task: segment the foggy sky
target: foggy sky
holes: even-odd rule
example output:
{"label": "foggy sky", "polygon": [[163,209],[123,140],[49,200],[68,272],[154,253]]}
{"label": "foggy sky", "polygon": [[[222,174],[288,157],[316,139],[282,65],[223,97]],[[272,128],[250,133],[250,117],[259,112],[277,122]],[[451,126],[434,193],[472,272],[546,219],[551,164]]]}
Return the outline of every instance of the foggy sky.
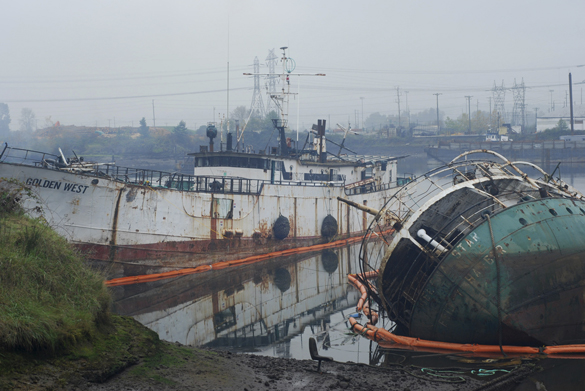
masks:
{"label": "foggy sky", "polygon": [[[472,95],[471,108],[487,111],[494,81],[507,87],[525,80],[527,109],[538,107],[541,114],[549,109],[552,89],[556,108],[562,107],[568,90],[568,71],[573,73],[575,103],[580,103],[585,74],[583,44],[585,40],[585,1],[496,1],[482,2],[466,0],[386,1],[313,0],[309,1],[229,0],[204,1],[10,1],[3,2],[0,29],[0,102],[8,103],[12,120],[11,129],[17,130],[21,108],[28,107],[36,113],[38,127],[44,127],[46,116],[65,124],[96,126],[137,126],[142,116],[152,125],[152,98],[155,102],[157,125],[175,125],[183,119],[192,130],[227,112],[227,66],[229,61],[230,111],[241,104],[250,107],[254,81],[241,73],[251,71],[255,55],[263,65],[270,49],[289,46],[288,54],[297,62],[295,72],[326,73],[326,77],[304,77],[300,79],[299,110],[301,127],[307,127],[321,118],[341,123],[354,122],[356,110],[366,118],[370,113],[397,114],[396,86],[401,89],[401,109],[415,112],[437,106],[434,93],[440,93],[439,109],[454,118],[467,111],[466,95]],[[296,128],[297,101],[290,101],[290,126]],[[513,103],[512,92],[507,92],[505,102],[510,111]],[[291,77],[294,92],[299,86],[299,78]]]}

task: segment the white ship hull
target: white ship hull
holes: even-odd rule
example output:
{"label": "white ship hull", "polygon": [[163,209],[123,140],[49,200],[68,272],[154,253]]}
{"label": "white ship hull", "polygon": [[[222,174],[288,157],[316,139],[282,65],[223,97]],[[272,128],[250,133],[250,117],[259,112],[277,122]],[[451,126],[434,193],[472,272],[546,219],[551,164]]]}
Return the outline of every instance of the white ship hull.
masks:
{"label": "white ship hull", "polygon": [[[88,258],[95,263],[112,266],[106,271],[112,277],[162,271],[169,268],[197,266],[201,264],[242,258],[248,255],[322,243],[340,238],[362,235],[373,217],[336,199],[342,197],[380,209],[395,190],[389,186],[368,188],[365,192],[356,192],[356,187],[350,190],[338,183],[317,182],[313,183],[288,182],[272,183],[264,181],[258,187],[225,183],[221,191],[215,192],[184,191],[174,188],[158,187],[148,182],[141,184],[120,181],[114,177],[92,173],[68,172],[67,170],[0,161],[0,178],[15,180],[26,187],[32,196],[23,195],[21,202],[29,215],[43,218],[61,235],[88,254]],[[273,232],[273,226],[280,215],[287,218],[291,228],[285,238],[277,239]],[[322,232],[323,221],[329,214],[337,221],[337,234],[332,237],[323,237]],[[4,180],[2,184],[15,186],[15,181]]]}

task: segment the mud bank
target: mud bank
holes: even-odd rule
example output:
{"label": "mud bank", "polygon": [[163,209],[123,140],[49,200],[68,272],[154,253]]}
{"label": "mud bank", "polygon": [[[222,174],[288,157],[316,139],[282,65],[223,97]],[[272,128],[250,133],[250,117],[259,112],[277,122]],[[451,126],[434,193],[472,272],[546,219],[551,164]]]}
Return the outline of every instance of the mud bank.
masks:
{"label": "mud bank", "polygon": [[114,316],[111,328],[94,335],[91,341],[86,341],[59,353],[35,352],[14,352],[0,351],[0,389],[31,390],[258,390],[347,390],[512,390],[524,378],[532,373],[534,366],[520,365],[505,375],[484,379],[471,375],[469,371],[456,374],[424,371],[409,365],[390,363],[382,367],[373,367],[363,364],[323,362],[320,373],[316,371],[317,363],[310,360],[285,359],[196,348],[160,341],[157,335],[130,318]]}

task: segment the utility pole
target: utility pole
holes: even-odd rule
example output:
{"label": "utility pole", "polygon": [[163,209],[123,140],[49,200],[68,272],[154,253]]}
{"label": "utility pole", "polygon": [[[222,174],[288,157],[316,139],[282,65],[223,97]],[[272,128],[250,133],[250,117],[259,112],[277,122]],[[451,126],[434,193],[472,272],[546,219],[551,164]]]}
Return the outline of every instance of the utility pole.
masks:
{"label": "utility pole", "polygon": [[553,105],[553,94],[554,90],[549,90],[549,91],[551,95],[550,104],[550,108],[549,112],[552,112],[554,108]]}
{"label": "utility pole", "polygon": [[155,114],[155,110],[154,99],[152,100],[153,114],[153,128],[156,129]]}
{"label": "utility pole", "polygon": [[410,112],[408,104],[408,95],[409,91],[403,91],[405,92],[406,104],[406,109],[408,117],[408,126],[410,129]]}
{"label": "utility pole", "polygon": [[398,110],[398,126],[397,128],[399,129],[401,124],[401,120],[400,105],[400,94],[399,87],[396,88],[397,92],[397,96]]}
{"label": "utility pole", "polygon": [[361,128],[364,129],[364,114],[363,103],[364,97],[360,97],[362,105],[361,120],[362,123]]}
{"label": "utility pole", "polygon": [[468,134],[471,134],[471,116],[470,107],[470,103],[472,96],[465,96],[465,97],[468,101],[468,113],[469,119]]}
{"label": "utility pole", "polygon": [[569,74],[569,87],[570,97],[569,101],[570,109],[571,131],[571,135],[574,135],[574,124],[573,107],[573,103],[572,84],[572,76],[570,72]]}
{"label": "utility pole", "polygon": [[436,97],[436,102],[437,110],[436,108],[437,116],[437,133],[439,136],[440,132],[440,128],[439,113],[439,95],[442,95],[442,93],[434,93],[433,95],[437,96]]}
{"label": "utility pole", "polygon": [[535,133],[539,132],[538,131],[537,127],[538,115],[538,107],[535,107]]}
{"label": "utility pole", "polygon": [[492,97],[488,97],[489,103],[489,122],[491,128],[492,120],[492,108],[491,101]]}

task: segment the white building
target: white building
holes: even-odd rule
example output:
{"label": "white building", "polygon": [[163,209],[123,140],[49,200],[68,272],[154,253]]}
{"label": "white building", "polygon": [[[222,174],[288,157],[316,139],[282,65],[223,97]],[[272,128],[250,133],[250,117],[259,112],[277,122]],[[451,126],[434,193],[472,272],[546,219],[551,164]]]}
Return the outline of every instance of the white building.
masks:
{"label": "white building", "polygon": [[[570,111],[570,107],[565,107],[546,114],[537,118],[537,123],[536,132],[542,132],[548,129],[551,129],[557,126],[560,119],[563,119],[569,128],[571,124]],[[574,125],[574,130],[585,130],[585,105],[574,105],[573,113]]]}

